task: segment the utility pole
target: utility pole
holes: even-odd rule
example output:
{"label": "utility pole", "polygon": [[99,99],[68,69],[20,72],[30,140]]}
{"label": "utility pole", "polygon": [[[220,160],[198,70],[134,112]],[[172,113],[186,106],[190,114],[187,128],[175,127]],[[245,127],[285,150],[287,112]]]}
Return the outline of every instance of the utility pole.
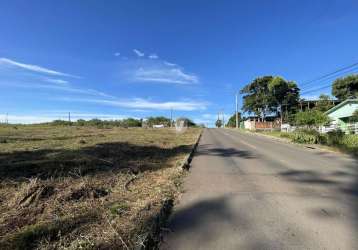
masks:
{"label": "utility pole", "polygon": [[[220,120],[220,110],[218,113],[218,119],[216,120]],[[215,125],[216,125],[216,124],[215,123]],[[218,128],[219,128],[219,127],[218,126]]]}
{"label": "utility pole", "polygon": [[224,114],[224,110],[222,110],[222,121],[223,125],[222,123],[223,128],[225,128],[225,123]]}
{"label": "utility pole", "polygon": [[173,108],[171,108],[170,122],[170,127],[172,127],[173,121]]}
{"label": "utility pole", "polygon": [[236,128],[237,130],[239,126],[238,125],[238,91],[236,94],[236,108],[235,106],[236,114]]}
{"label": "utility pole", "polygon": [[70,124],[71,121],[71,115],[69,111],[68,116],[68,120]]}

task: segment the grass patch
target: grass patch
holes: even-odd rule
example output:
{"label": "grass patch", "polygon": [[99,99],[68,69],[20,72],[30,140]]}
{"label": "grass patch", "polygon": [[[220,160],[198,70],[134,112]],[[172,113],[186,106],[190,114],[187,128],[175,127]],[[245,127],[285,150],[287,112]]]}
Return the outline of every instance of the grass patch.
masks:
{"label": "grass patch", "polygon": [[297,143],[310,144],[318,144],[329,147],[333,149],[352,154],[358,155],[358,135],[350,134],[346,134],[340,131],[333,131],[326,134],[321,134],[316,131],[312,130],[296,130],[298,131],[288,133],[286,132],[273,131],[273,132],[268,131],[262,132],[257,132],[275,137],[286,138],[293,142]]}
{"label": "grass patch", "polygon": [[190,151],[201,129],[189,129],[184,133],[178,134],[172,129],[107,128],[43,125],[32,125],[30,126],[0,126],[0,137],[7,143],[0,143],[0,249],[77,249],[81,247],[93,249],[103,248],[112,249],[133,248],[142,244],[152,227],[165,201],[174,199],[179,192],[183,173],[178,165]]}

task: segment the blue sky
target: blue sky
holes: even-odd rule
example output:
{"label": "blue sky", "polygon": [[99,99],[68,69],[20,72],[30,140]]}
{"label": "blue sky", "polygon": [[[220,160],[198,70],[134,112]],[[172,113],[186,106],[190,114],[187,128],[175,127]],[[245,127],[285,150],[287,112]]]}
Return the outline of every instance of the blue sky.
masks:
{"label": "blue sky", "polygon": [[[277,75],[301,83],[344,66],[357,62],[358,20],[358,1],[205,1],[88,1],[36,1],[2,0],[0,6],[0,119],[4,119],[4,114],[9,113],[10,122],[38,122],[67,117],[69,110],[74,118],[100,118],[107,119],[129,117],[143,118],[154,115],[170,116],[170,108],[174,109],[174,117],[185,116],[212,126],[219,110],[228,115],[234,112],[234,103],[235,92],[256,77],[264,75]],[[302,87],[302,91],[314,89],[330,82],[318,82]],[[327,88],[321,91],[308,93],[305,97],[309,98],[331,90]]]}

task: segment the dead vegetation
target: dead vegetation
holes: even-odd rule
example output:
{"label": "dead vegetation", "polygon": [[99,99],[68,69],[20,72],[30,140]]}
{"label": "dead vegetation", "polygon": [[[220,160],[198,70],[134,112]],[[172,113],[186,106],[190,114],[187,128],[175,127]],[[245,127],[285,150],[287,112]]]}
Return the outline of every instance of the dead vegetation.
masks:
{"label": "dead vegetation", "polygon": [[9,126],[0,128],[0,139],[7,142],[0,145],[0,249],[121,249],[148,248],[154,244],[155,238],[150,236],[161,228],[158,219],[165,216],[179,190],[183,171],[177,167],[189,152],[199,133],[199,129],[190,129],[182,135],[168,129],[102,129],[87,127],[19,126],[15,128]]}

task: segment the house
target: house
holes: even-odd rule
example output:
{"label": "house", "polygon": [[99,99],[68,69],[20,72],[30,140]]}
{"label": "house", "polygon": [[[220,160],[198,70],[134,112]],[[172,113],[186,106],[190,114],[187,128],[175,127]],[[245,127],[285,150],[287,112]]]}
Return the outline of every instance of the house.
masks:
{"label": "house", "polygon": [[262,119],[260,119],[256,116],[251,116],[244,118],[243,126],[241,123],[240,126],[240,127],[245,129],[252,130],[276,130],[280,129],[281,124],[279,118],[275,116],[266,116],[264,119],[264,121],[259,121]]}
{"label": "house", "polygon": [[356,127],[356,126],[351,120],[351,118],[353,114],[358,108],[358,100],[357,98],[355,99],[348,99],[335,106],[326,112],[324,113],[326,114],[330,117],[332,121],[331,124],[337,128],[341,129],[343,131],[347,132],[351,130],[352,126]]}

